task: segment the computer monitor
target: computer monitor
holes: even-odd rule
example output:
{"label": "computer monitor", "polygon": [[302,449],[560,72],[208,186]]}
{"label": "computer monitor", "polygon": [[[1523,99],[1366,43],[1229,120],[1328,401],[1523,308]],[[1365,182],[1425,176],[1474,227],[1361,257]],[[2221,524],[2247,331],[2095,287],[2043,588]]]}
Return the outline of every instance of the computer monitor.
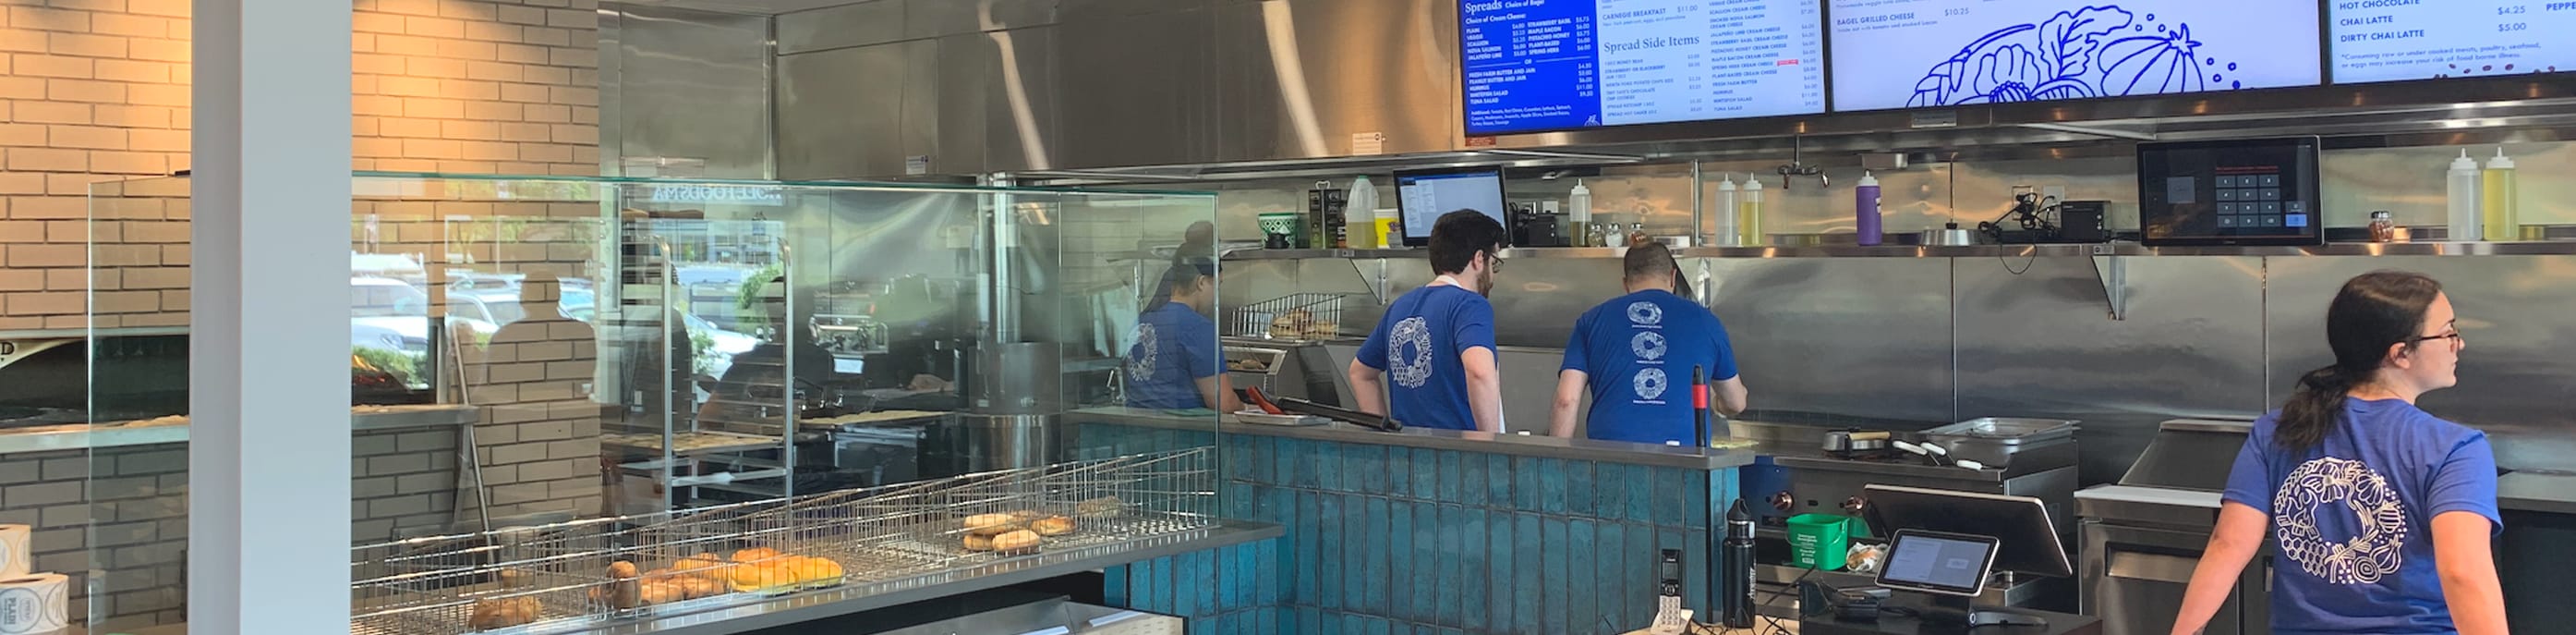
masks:
{"label": "computer monitor", "polygon": [[1990,576],[2000,541],[1990,536],[1909,530],[1899,530],[1890,542],[1876,584],[1888,588],[1944,595],[1974,597],[1982,593],[1984,581]]}
{"label": "computer monitor", "polygon": [[2074,571],[2062,541],[2041,500],[2031,497],[1874,484],[1864,487],[1865,518],[1877,532],[1915,530],[1960,534],[1993,536],[2000,542],[1995,569],[2040,576],[2073,577]]}
{"label": "computer monitor", "polygon": [[1473,210],[1491,217],[1506,228],[1510,227],[1505,202],[1502,170],[1496,167],[1481,167],[1404,171],[1395,174],[1400,214],[1404,230],[1403,243],[1408,246],[1425,246],[1437,220],[1448,213],[1463,210]]}

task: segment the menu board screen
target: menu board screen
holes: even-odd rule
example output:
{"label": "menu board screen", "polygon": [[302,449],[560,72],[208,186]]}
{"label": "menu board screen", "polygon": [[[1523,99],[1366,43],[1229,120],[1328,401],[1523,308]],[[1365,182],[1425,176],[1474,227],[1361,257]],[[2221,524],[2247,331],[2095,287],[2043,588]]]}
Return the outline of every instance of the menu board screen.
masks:
{"label": "menu board screen", "polygon": [[1509,134],[1590,127],[1821,113],[1825,110],[1821,0],[1461,0],[1460,9],[1467,134]]}
{"label": "menu board screen", "polygon": [[1835,110],[1851,111],[2132,96],[2316,85],[2321,81],[2317,3],[2301,1],[2135,0],[2080,2],[2065,0],[1832,0],[1829,13]]}
{"label": "menu board screen", "polygon": [[2541,73],[2576,70],[2576,41],[2566,36],[2576,25],[2576,1],[2454,0],[2332,0],[2328,14],[2333,82],[2348,83]]}

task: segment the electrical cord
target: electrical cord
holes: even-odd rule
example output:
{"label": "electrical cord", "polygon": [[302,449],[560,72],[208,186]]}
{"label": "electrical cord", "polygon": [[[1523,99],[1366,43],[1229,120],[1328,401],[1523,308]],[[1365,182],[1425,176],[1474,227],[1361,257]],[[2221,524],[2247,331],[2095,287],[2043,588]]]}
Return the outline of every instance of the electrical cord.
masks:
{"label": "electrical cord", "polygon": [[1796,578],[1789,582],[1785,589],[1769,591],[1770,597],[1762,601],[1756,608],[1756,616],[1772,629],[1767,632],[1774,635],[1790,635],[1795,632],[1789,629],[1776,617],[1761,614],[1761,610],[1770,608],[1782,597],[1801,592],[1804,583],[1819,569],[1811,567],[1806,569]]}

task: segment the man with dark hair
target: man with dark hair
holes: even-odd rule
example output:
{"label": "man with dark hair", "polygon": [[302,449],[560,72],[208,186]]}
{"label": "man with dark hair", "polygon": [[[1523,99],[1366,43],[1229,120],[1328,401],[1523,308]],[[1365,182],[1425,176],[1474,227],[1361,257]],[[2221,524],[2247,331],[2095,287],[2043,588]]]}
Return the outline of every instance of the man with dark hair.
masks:
{"label": "man with dark hair", "polygon": [[1496,353],[1493,309],[1486,297],[1503,262],[1497,253],[1507,244],[1504,228],[1492,218],[1476,211],[1460,210],[1439,217],[1429,237],[1429,256],[1437,279],[1392,301],[1375,329],[1362,345],[1347,372],[1358,407],[1365,412],[1388,415],[1405,426],[1497,432],[1503,431],[1500,377]]}
{"label": "man with dark hair", "polygon": [[1712,409],[1729,416],[1745,410],[1749,395],[1738,374],[1728,337],[1722,323],[1706,308],[1675,293],[1679,287],[1679,267],[1667,247],[1659,242],[1630,247],[1625,255],[1623,284],[1629,293],[1601,304],[1579,317],[1566,348],[1551,417],[1550,435],[1571,437],[1588,382],[1592,399],[1587,437],[1594,439],[1648,443],[1681,442],[1692,446],[1703,442],[1688,441],[1695,433],[1690,385],[1694,368],[1705,370],[1710,383]]}
{"label": "man with dark hair", "polygon": [[1186,228],[1183,242],[1177,247],[1174,259],[1175,264],[1192,259],[1214,259],[1216,255],[1216,243],[1214,225],[1208,221],[1197,221]]}
{"label": "man with dark hair", "polygon": [[1214,308],[1216,292],[1213,261],[1203,258],[1187,258],[1175,263],[1163,277],[1156,294],[1138,320],[1135,342],[1126,353],[1126,404],[1132,407],[1162,409],[1214,408],[1226,413],[1242,408],[1229,386],[1214,322],[1205,314]]}

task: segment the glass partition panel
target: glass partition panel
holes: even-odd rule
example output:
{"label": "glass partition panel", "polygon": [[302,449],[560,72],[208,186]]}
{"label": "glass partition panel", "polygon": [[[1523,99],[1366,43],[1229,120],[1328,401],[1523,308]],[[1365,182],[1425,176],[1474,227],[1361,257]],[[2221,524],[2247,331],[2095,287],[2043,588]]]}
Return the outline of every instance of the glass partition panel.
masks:
{"label": "glass partition panel", "polygon": [[85,425],[1,429],[0,482],[24,496],[4,498],[7,510],[24,514],[1,522],[32,524],[33,573],[65,576],[66,621],[99,632],[151,632],[184,622],[189,459],[186,450],[187,367],[189,195],[186,179],[161,178],[95,185],[86,235],[87,290],[76,307],[84,307],[87,340],[64,345],[87,348]]}
{"label": "glass partition panel", "polygon": [[[1209,521],[1217,510],[1216,404],[1160,402],[1137,393],[1205,397],[1198,380],[1222,362],[1208,314],[1218,284],[1212,275],[1171,282],[1175,256],[1204,255],[1190,228],[1213,221],[1214,197],[1196,194],[796,183],[357,173],[350,222],[353,629],[371,632],[465,633],[481,617],[525,618],[535,634],[644,616],[636,606],[609,606],[585,594],[618,558],[651,568],[681,566],[685,556],[761,548],[860,567],[860,539],[920,541],[928,559],[861,575],[835,592],[863,594],[1046,554],[968,551],[951,526],[972,512],[1144,515],[1183,523],[1102,524],[1096,535],[1061,538],[1089,548]],[[187,179],[103,183],[92,190],[85,302],[88,398],[52,437],[0,434],[22,456],[0,457],[0,521],[33,525],[37,569],[70,574],[71,622],[118,631],[183,624],[186,505]],[[1156,432],[1087,434],[1102,413]],[[1202,328],[1148,330],[1165,306]],[[764,597],[724,592],[689,606],[724,607]]]}

